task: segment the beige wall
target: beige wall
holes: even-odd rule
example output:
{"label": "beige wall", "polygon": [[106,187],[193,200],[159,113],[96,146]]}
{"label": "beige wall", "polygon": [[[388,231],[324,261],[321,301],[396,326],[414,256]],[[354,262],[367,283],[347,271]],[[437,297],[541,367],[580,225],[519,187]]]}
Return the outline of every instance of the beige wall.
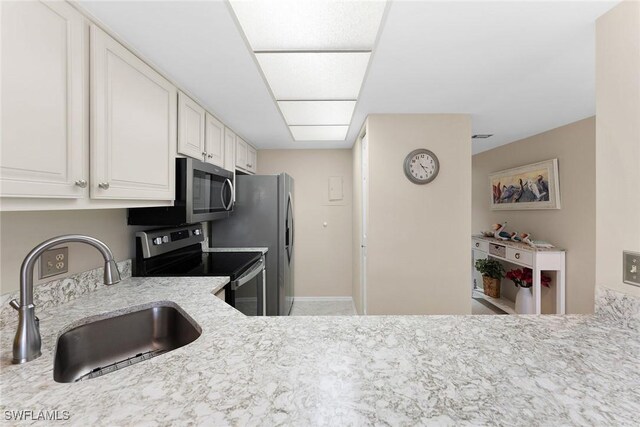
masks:
{"label": "beige wall", "polygon": [[[468,115],[440,114],[413,114],[409,115],[373,115],[368,117],[367,132],[369,155],[369,205],[367,279],[367,314],[469,314],[471,309],[470,285],[471,185],[471,121]],[[441,168],[439,175],[431,184],[416,185],[407,180],[403,172],[403,161],[409,152],[417,148],[429,148],[439,157]]]}
{"label": "beige wall", "polygon": [[[259,150],[258,155],[258,174],[288,173],[295,179],[294,205],[296,240],[295,276],[296,296],[351,296],[352,276],[352,169],[351,150]],[[329,202],[328,197],[329,177],[343,176],[344,200],[336,202]],[[325,221],[327,226],[323,227]]]}
{"label": "beige wall", "polygon": [[358,138],[354,144],[352,149],[353,173],[353,198],[352,231],[352,273],[353,277],[352,290],[352,294],[355,307],[358,314],[363,314],[363,310],[361,286],[361,260],[362,250],[361,246],[362,214],[362,183],[361,179],[362,173],[362,155],[361,151],[362,147],[360,138]]}
{"label": "beige wall", "polygon": [[[507,221],[509,231],[531,232],[534,239],[545,240],[566,249],[566,307],[567,313],[592,313],[594,305],[595,265],[595,190],[596,178],[593,172],[595,167],[595,118],[593,117],[564,126],[473,156],[473,183],[472,226],[474,234],[490,228],[490,224]],[[561,204],[561,210],[509,211],[490,211],[489,173],[558,157]]]}
{"label": "beige wall", "polygon": [[[112,250],[117,261],[135,257],[134,234],[137,228],[126,226],[126,209],[106,209],[98,210],[46,211],[32,212],[0,212],[0,264],[1,268],[0,285],[0,294],[8,293],[19,289],[19,271],[23,259],[32,248],[46,239],[63,234],[86,234],[99,239],[106,243]],[[69,274],[80,272],[103,266],[102,258],[97,250],[82,244],[68,244],[69,250]],[[65,277],[67,274],[36,281],[40,283]],[[39,277],[39,265],[34,271],[34,280]]]}
{"label": "beige wall", "polygon": [[640,297],[640,288],[622,282],[622,250],[640,251],[640,14],[640,1],[624,1],[597,20],[596,27],[596,241],[596,284]]}

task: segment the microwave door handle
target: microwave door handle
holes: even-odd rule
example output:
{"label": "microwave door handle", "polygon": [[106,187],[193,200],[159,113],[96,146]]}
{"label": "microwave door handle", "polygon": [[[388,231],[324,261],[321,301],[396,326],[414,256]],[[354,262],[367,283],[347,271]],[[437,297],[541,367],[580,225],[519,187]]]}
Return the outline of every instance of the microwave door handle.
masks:
{"label": "microwave door handle", "polygon": [[[221,188],[221,201],[224,208],[228,211],[231,209],[233,202],[233,188],[234,190],[233,184],[230,179],[226,178]],[[231,196],[228,203],[225,202],[225,188],[228,184],[230,190]]]}
{"label": "microwave door handle", "polygon": [[233,182],[229,179],[225,180],[227,181],[230,189],[230,196],[229,203],[227,209],[228,210],[232,209],[235,199],[235,191]]}

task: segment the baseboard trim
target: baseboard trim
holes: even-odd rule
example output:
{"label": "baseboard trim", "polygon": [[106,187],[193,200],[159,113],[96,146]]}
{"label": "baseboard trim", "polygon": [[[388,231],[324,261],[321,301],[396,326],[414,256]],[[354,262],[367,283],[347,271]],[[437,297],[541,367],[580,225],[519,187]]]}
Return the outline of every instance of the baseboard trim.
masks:
{"label": "baseboard trim", "polygon": [[353,304],[353,300],[352,297],[346,296],[339,296],[317,297],[305,296],[307,297],[296,296],[295,298],[294,296],[294,301],[307,302],[318,301],[316,302],[325,301],[325,302],[332,301],[351,301]]}

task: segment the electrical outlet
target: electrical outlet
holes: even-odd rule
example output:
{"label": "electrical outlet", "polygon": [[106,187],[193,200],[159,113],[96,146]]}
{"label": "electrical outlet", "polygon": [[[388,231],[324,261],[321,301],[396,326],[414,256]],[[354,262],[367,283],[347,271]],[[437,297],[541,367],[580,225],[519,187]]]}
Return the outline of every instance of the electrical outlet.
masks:
{"label": "electrical outlet", "polygon": [[623,282],[631,285],[640,286],[640,253],[638,253],[627,251],[623,251]]}
{"label": "electrical outlet", "polygon": [[62,247],[44,251],[40,257],[40,279],[41,279],[61,274],[68,272],[68,247]]}

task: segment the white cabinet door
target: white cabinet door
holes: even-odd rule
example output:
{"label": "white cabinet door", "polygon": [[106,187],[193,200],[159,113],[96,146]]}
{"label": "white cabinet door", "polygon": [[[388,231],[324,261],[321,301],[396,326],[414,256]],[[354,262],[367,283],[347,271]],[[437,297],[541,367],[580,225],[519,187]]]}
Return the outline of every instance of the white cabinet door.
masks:
{"label": "white cabinet door", "polygon": [[236,143],[236,137],[235,133],[228,128],[225,127],[225,140],[224,159],[224,163],[223,167],[231,172],[235,172],[235,165]]}
{"label": "white cabinet door", "polygon": [[177,115],[177,89],[169,82],[125,48],[97,27],[91,26],[91,198],[101,199],[174,200],[174,191]]}
{"label": "white cabinet door", "polygon": [[239,137],[236,137],[236,168],[243,170],[247,170],[248,150],[248,146],[246,142]]}
{"label": "white cabinet door", "polygon": [[205,130],[206,112],[202,107],[182,92],[179,93],[178,118],[179,122],[178,127],[178,153],[187,156],[199,159],[204,159],[206,150],[205,145]]}
{"label": "white cabinet door", "polygon": [[216,119],[215,117],[208,113],[206,113],[206,127],[205,134],[206,142],[205,146],[206,158],[206,162],[222,167],[224,167],[225,133],[225,128],[224,124]]}
{"label": "white cabinet door", "polygon": [[247,165],[247,171],[253,173],[255,173],[257,168],[257,154],[256,150],[252,146],[248,145],[247,152],[247,158],[248,156]]}
{"label": "white cabinet door", "polygon": [[79,198],[87,195],[88,165],[86,129],[86,25],[81,14],[65,2],[0,2],[1,73],[0,96],[1,113],[0,124],[1,155],[0,160],[0,196],[38,198]]}

